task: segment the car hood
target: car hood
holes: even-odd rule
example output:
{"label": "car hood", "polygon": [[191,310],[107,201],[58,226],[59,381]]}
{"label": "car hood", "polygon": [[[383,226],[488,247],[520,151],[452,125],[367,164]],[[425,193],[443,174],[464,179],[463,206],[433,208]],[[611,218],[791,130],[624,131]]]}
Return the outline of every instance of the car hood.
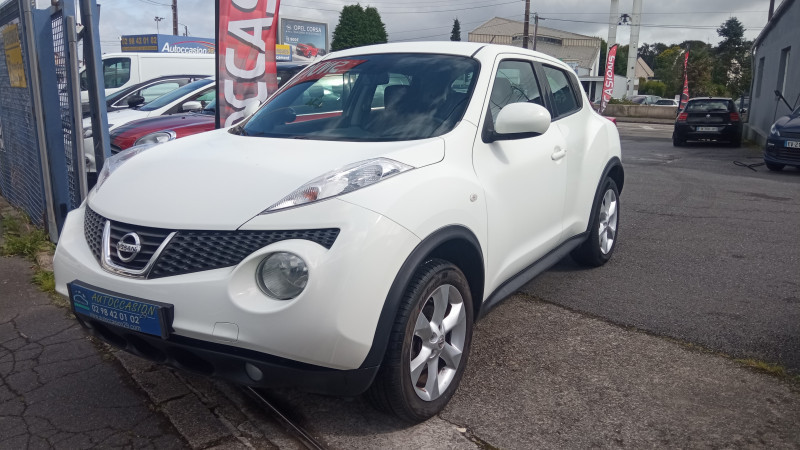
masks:
{"label": "car hood", "polygon": [[216,118],[212,115],[208,115],[193,113],[148,117],[131,121],[118,127],[115,126],[113,136],[135,136],[140,137],[153,132],[165,130],[174,130],[189,126],[193,126],[200,124],[213,123]]}
{"label": "car hood", "polygon": [[[147,117],[154,112],[152,111],[142,111],[138,109],[130,108],[126,109],[108,112],[107,117],[107,121],[110,130],[114,129],[131,121]],[[83,119],[83,124],[84,128],[91,126],[91,117],[87,117]]]}
{"label": "car hood", "polygon": [[262,138],[232,135],[225,130],[217,130],[158,145],[133,157],[116,169],[100,187],[92,192],[88,200],[89,206],[100,214],[118,221],[159,228],[226,230],[237,228],[302,185],[321,175],[352,163],[384,156],[417,168],[441,161],[445,155],[443,138],[398,142],[349,142]]}
{"label": "car hood", "polygon": [[779,118],[776,122],[776,127],[779,131],[796,133],[800,133],[800,115],[795,116],[786,116]]}

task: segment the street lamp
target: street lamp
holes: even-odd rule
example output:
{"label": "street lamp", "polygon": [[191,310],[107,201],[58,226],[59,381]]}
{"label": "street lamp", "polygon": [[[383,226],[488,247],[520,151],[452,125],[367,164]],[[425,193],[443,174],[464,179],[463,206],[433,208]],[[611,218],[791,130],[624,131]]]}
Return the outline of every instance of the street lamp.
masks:
{"label": "street lamp", "polygon": [[160,21],[164,20],[164,17],[159,17],[157,16],[153,18],[156,23],[157,27],[157,34],[159,34],[159,26],[158,26]]}
{"label": "street lamp", "polygon": [[178,24],[184,26],[184,36],[188,36],[188,26],[182,23],[180,23]]}

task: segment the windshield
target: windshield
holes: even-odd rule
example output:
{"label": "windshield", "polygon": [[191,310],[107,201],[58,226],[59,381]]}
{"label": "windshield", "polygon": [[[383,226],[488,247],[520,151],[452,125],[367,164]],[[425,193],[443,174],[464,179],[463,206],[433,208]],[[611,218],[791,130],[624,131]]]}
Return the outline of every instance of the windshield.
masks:
{"label": "windshield", "polygon": [[143,111],[151,111],[168,105],[191,93],[199,88],[212,83],[213,79],[203,79],[185,85],[169,93],[159,97],[144,105],[139,109]]}
{"label": "windshield", "polygon": [[425,54],[379,54],[327,60],[313,65],[299,74],[273,97],[238,131],[246,135],[324,140],[365,141],[392,141],[422,139],[441,135],[451,130],[462,118],[474,86],[479,68],[478,62],[469,57]]}

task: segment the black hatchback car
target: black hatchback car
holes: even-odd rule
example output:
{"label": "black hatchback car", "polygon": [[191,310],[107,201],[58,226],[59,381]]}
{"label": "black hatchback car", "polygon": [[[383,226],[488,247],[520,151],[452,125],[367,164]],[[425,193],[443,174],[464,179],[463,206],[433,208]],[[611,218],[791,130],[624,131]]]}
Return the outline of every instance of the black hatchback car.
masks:
{"label": "black hatchback car", "polygon": [[800,107],[798,107],[790,114],[779,118],[771,127],[765,148],[764,159],[765,164],[769,170],[776,171],[780,171],[787,165],[792,165],[800,169]]}
{"label": "black hatchback car", "polygon": [[690,99],[678,115],[675,123],[673,135],[673,146],[680,146],[691,140],[697,141],[701,140],[724,141],[735,147],[740,147],[742,136],[742,124],[740,115],[734,101],[729,98],[706,97]]}

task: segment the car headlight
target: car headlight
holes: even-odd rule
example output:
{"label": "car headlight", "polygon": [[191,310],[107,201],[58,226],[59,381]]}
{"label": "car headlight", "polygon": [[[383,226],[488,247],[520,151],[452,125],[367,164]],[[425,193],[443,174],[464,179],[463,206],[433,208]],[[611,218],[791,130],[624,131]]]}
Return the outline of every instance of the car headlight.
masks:
{"label": "car headlight", "polygon": [[116,169],[129,160],[140,153],[156,145],[157,144],[144,144],[146,145],[133,146],[106,159],[97,180],[95,187],[98,190],[105,181]]}
{"label": "car headlight", "polygon": [[158,144],[166,142],[173,140],[177,137],[175,132],[170,130],[165,131],[160,131],[151,133],[144,136],[140,138],[136,141],[134,145],[153,144]]}
{"label": "car headlight", "polygon": [[265,210],[260,214],[265,214],[288,208],[302,205],[344,194],[369,186],[403,172],[413,169],[413,167],[390,159],[378,158],[352,164],[330,172],[319,177],[305,184]]}
{"label": "car headlight", "polygon": [[282,300],[289,300],[295,298],[305,289],[308,279],[308,267],[304,260],[295,254],[287,252],[277,252],[271,254],[260,263],[256,272],[257,283],[262,291],[271,298]]}
{"label": "car headlight", "polygon": [[770,129],[770,135],[778,137],[780,137],[780,133],[776,126],[776,124],[773,124]]}

